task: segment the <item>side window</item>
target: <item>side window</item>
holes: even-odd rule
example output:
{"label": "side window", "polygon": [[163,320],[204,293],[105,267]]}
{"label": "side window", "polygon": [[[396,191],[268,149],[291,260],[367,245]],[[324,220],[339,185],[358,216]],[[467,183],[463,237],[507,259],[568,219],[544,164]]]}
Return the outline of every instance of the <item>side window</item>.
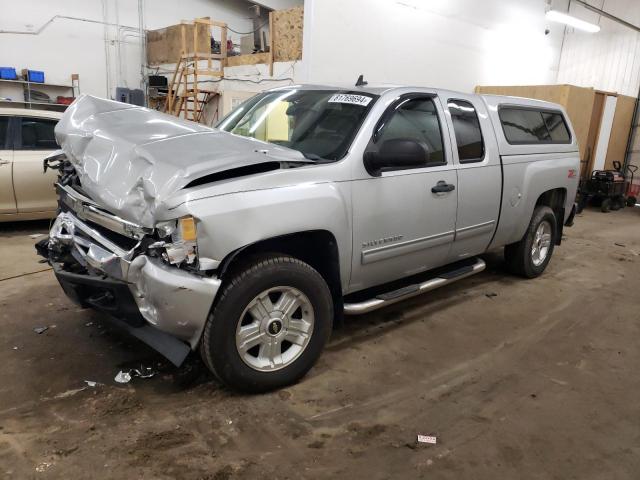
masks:
{"label": "side window", "polygon": [[386,123],[377,142],[381,143],[391,139],[412,139],[424,144],[429,152],[429,157],[425,162],[425,166],[433,166],[446,164],[444,152],[441,128],[436,107],[432,99],[426,98],[413,98],[407,99],[397,107],[393,115]]}
{"label": "side window", "polygon": [[482,161],[484,157],[484,143],[478,117],[475,108],[471,103],[466,101],[449,99],[448,106],[451,115],[457,146],[460,163],[469,163]]}
{"label": "side window", "polygon": [[57,121],[53,120],[28,117],[21,117],[21,149],[26,150],[52,150],[58,148],[54,134],[54,129]]}
{"label": "side window", "polygon": [[543,112],[542,115],[548,130],[550,134],[551,140],[555,142],[570,143],[571,139],[568,129],[562,115],[559,113]]}
{"label": "side window", "polygon": [[552,112],[527,108],[503,107],[499,109],[499,115],[507,141],[512,144],[564,143],[571,143],[571,138],[569,132],[561,112]]}
{"label": "side window", "polygon": [[0,116],[0,149],[4,149],[7,148],[8,142],[8,136],[7,138],[9,119],[11,117],[5,116]]}

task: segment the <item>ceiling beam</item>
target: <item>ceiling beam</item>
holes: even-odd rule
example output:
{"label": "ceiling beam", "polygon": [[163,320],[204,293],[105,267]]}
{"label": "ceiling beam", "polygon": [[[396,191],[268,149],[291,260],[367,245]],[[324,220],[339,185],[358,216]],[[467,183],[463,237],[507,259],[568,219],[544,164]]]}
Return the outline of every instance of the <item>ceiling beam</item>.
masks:
{"label": "ceiling beam", "polygon": [[603,10],[593,6],[582,0],[572,0],[572,1],[593,12],[598,14],[638,32],[640,32],[640,27],[626,21],[620,18],[608,13]]}

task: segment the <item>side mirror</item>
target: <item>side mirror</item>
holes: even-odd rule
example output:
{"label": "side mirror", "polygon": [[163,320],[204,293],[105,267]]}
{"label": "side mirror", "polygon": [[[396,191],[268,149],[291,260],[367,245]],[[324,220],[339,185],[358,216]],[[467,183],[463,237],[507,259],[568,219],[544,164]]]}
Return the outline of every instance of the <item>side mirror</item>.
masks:
{"label": "side mirror", "polygon": [[427,147],[425,144],[412,139],[404,138],[385,140],[380,146],[379,149],[366,152],[364,156],[364,163],[365,167],[370,174],[374,176],[380,176],[381,172],[386,169],[401,169],[422,167],[428,164],[430,155]]}

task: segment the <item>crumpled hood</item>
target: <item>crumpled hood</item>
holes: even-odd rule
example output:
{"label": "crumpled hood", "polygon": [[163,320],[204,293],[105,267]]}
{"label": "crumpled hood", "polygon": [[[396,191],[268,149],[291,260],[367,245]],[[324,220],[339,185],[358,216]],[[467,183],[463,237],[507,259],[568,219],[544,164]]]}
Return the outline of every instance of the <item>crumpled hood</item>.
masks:
{"label": "crumpled hood", "polygon": [[268,162],[306,161],[298,151],[235,135],[144,108],[109,100],[83,95],[69,107],[55,129],[57,141],[76,170],[84,191],[96,202],[117,215],[146,227],[154,227],[157,210],[162,208],[164,202],[192,181],[217,172]]}

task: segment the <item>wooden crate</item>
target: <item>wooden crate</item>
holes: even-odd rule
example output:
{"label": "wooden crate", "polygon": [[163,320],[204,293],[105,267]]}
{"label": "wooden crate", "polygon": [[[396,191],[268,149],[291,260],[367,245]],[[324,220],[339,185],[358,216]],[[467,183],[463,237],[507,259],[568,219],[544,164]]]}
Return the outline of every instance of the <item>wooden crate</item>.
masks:
{"label": "wooden crate", "polygon": [[147,61],[149,65],[167,64],[168,63],[172,64],[177,63],[183,53],[193,53],[194,28],[198,29],[197,33],[198,43],[195,49],[197,53],[211,54],[211,26],[205,23],[200,23],[192,24],[187,22],[148,32],[146,37],[147,47]]}
{"label": "wooden crate", "polygon": [[303,18],[304,14],[303,7],[301,6],[285,10],[272,11],[271,46],[273,54],[273,61],[280,62],[300,60],[302,56],[303,28]]}
{"label": "wooden crate", "polygon": [[243,55],[228,57],[225,66],[231,67],[240,65],[269,64],[271,76],[273,71],[273,62],[282,62],[300,60],[302,57],[303,27],[303,7],[301,6],[285,10],[273,11],[269,13],[270,52]]}
{"label": "wooden crate", "polygon": [[624,164],[628,138],[629,138],[630,131],[636,99],[636,98],[623,95],[617,95],[617,100],[612,129],[605,162],[605,169],[613,169],[613,161],[619,161]]}

